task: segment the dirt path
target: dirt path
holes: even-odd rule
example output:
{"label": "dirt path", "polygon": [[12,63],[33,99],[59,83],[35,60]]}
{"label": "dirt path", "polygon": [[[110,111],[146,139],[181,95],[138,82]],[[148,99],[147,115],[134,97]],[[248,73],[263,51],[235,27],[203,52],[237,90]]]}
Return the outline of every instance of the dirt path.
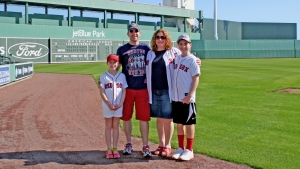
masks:
{"label": "dirt path", "polygon": [[[197,154],[194,159],[188,162],[181,162],[156,156],[149,159],[142,158],[139,152],[135,152],[130,156],[123,156],[119,159],[104,159],[106,146],[103,135],[104,127],[104,121],[101,115],[100,97],[98,89],[92,77],[87,75],[76,75],[35,73],[32,78],[0,88],[0,168],[89,168],[127,168],[131,169],[138,168],[201,168],[209,169],[222,168],[231,168],[246,169],[250,167],[238,165]],[[119,150],[121,151],[125,142],[125,135],[120,131]],[[134,147],[139,150],[141,146],[141,140],[138,138],[133,138]],[[154,150],[158,145],[151,143],[150,146]]]}

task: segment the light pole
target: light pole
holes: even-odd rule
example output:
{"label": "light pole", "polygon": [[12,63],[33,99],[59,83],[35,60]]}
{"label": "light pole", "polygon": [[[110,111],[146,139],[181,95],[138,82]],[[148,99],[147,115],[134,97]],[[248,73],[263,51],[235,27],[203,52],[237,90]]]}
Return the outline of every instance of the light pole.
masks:
{"label": "light pole", "polygon": [[214,0],[214,39],[217,40],[218,40],[217,27],[217,0]]}

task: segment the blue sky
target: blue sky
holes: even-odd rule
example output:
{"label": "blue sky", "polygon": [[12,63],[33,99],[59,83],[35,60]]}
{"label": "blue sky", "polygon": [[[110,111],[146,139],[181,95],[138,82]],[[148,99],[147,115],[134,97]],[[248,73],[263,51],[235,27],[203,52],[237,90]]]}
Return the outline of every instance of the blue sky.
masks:
{"label": "blue sky", "polygon": [[[261,22],[284,23],[297,23],[297,39],[300,40],[300,0],[237,0],[218,0],[218,19],[223,20],[242,22]],[[204,18],[213,18],[213,12],[214,0],[195,0],[195,10],[202,10]],[[134,0],[135,3],[140,3],[157,5],[162,4],[163,0]],[[24,7],[12,6],[8,8],[8,11],[24,11]],[[32,9],[28,12],[33,13],[43,13],[44,9],[40,8]],[[49,9],[49,13],[61,13],[67,16],[67,11],[54,11],[53,9]],[[84,12],[84,16],[95,15],[95,13]],[[72,11],[72,15],[80,15],[79,11]],[[122,18],[122,16],[116,16],[116,18]],[[123,1],[131,2],[131,0],[125,0]],[[3,10],[3,5],[2,5],[0,10]],[[128,17],[132,17],[132,21],[134,16],[126,16]]]}

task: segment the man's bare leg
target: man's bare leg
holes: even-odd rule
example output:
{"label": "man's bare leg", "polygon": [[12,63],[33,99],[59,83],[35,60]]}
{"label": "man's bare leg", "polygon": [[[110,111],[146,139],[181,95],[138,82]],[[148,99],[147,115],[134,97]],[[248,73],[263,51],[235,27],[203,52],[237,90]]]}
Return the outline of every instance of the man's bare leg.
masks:
{"label": "man's bare leg", "polygon": [[131,139],[132,129],[132,124],[131,119],[127,121],[123,121],[124,130],[126,137],[127,143],[131,143]]}

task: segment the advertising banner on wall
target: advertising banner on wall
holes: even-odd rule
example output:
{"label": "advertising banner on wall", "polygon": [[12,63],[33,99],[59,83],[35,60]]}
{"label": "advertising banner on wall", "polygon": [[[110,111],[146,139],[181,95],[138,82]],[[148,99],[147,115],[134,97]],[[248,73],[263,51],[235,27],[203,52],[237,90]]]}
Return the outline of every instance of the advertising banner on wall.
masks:
{"label": "advertising banner on wall", "polygon": [[[10,57],[14,62],[29,62],[27,61],[35,62],[48,63],[49,61],[49,47],[48,49],[49,43],[49,39],[40,39],[20,38],[6,38],[6,47],[4,47],[5,55]],[[0,47],[0,52],[1,50],[1,45]]]}
{"label": "advertising banner on wall", "polygon": [[33,63],[31,62],[26,62],[28,63],[23,63],[15,64],[15,79],[18,80],[22,79],[23,78],[33,75],[34,70],[33,67]]}
{"label": "advertising banner on wall", "polygon": [[5,84],[10,83],[10,69],[9,65],[4,65],[6,66],[0,66],[0,86]]}

